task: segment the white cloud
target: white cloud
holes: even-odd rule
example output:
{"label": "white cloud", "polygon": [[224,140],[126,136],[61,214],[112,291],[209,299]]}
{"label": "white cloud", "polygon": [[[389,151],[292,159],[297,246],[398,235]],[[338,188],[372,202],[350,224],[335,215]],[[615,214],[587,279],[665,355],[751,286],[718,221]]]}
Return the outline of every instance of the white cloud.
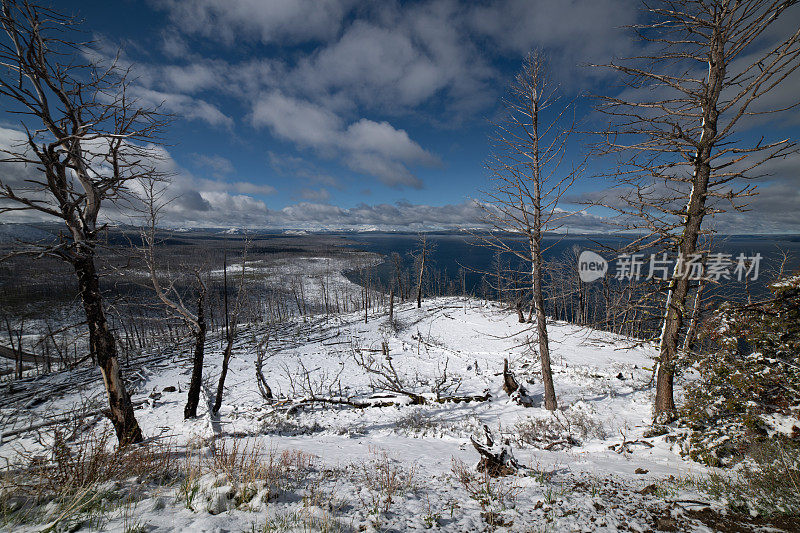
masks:
{"label": "white cloud", "polygon": [[317,184],[342,189],[342,185],[337,178],[325,172],[302,158],[285,154],[280,154],[270,151],[268,154],[270,166],[275,170],[282,175],[300,179],[310,184]]}
{"label": "white cloud", "polygon": [[329,38],[336,34],[344,17],[354,2],[350,0],[243,0],[229,1],[207,0],[159,0],[156,5],[167,10],[173,23],[187,33],[201,35],[231,45],[238,39],[258,40],[265,43],[302,42]]}
{"label": "white cloud", "polygon": [[378,122],[362,119],[345,127],[343,122],[337,115],[319,105],[285,96],[277,91],[264,96],[255,104],[251,117],[252,124],[257,127],[267,126],[274,135],[306,147],[313,148],[327,158],[338,158],[353,170],[378,177],[381,182],[393,187],[409,186],[419,188],[423,184],[409,169],[407,165],[423,165],[430,166],[439,164],[439,160],[411,139],[404,130],[397,130],[387,122]]}
{"label": "white cloud", "polygon": [[226,65],[213,62],[197,62],[186,65],[169,65],[160,69],[159,83],[162,87],[169,88],[176,92],[183,93],[192,93],[211,88],[218,88],[223,82],[222,76]]}
{"label": "white cloud", "polygon": [[336,141],[335,137],[341,134],[342,121],[333,113],[315,104],[285,96],[277,91],[263,97],[254,104],[251,120],[255,127],[268,126],[275,135],[302,145],[317,147],[321,148],[334,146]]}
{"label": "white cloud", "polygon": [[604,63],[615,57],[629,55],[633,47],[632,32],[624,26],[636,23],[642,11],[639,5],[629,0],[574,0],[567,2],[560,0],[496,0],[470,8],[469,25],[472,30],[490,38],[492,43],[502,52],[520,57],[537,47],[541,47],[552,56],[556,74],[562,83],[579,84],[588,77],[607,75],[598,69],[579,69],[581,65],[592,63]]}
{"label": "white cloud", "polygon": [[189,47],[185,40],[178,34],[170,32],[162,36],[162,50],[168,57],[175,58],[183,57],[189,54]]}
{"label": "white cloud", "polygon": [[189,120],[197,120],[205,122],[212,126],[223,127],[230,129],[235,125],[233,119],[222,112],[215,106],[201,99],[194,98],[183,94],[162,92],[138,86],[132,86],[130,90],[133,96],[139,99],[141,106],[158,107],[163,111],[177,114]]}
{"label": "white cloud", "polygon": [[235,182],[231,184],[237,192],[248,195],[267,195],[274,194],[276,191],[275,187],[267,184],[261,184],[261,185],[248,182]]}

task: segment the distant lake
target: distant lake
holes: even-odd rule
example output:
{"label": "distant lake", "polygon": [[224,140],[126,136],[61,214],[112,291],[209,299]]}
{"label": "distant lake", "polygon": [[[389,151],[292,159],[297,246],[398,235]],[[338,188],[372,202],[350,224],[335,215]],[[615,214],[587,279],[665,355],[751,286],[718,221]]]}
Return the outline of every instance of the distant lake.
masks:
{"label": "distant lake", "polygon": [[[785,269],[790,272],[800,268],[800,235],[773,235],[767,236],[731,235],[715,237],[715,251],[729,253],[735,256],[742,253],[749,257],[759,253],[762,257],[758,281],[750,285],[754,296],[763,294],[766,290],[766,283],[771,282],[783,258],[782,251],[788,252],[790,259]],[[431,256],[431,266],[446,273],[450,279],[458,279],[460,270],[464,267],[468,291],[475,292],[479,286],[484,272],[491,272],[495,254],[494,250],[476,245],[477,240],[474,236],[451,234],[434,234],[428,234],[428,240],[436,246]],[[631,240],[628,236],[610,235],[571,235],[565,236],[548,236],[544,238],[545,260],[562,258],[573,248],[579,251],[607,247],[615,250]],[[413,234],[393,234],[371,233],[370,234],[342,235],[356,248],[388,256],[393,252],[400,254],[408,266],[412,263],[408,253],[416,249],[418,236]],[[387,262],[377,268],[377,275],[385,284],[391,276],[392,266]],[[741,284],[732,281],[726,282],[728,291],[736,292]],[[608,259],[614,259],[614,254],[600,251]],[[507,262],[513,260],[507,253],[503,260]]]}

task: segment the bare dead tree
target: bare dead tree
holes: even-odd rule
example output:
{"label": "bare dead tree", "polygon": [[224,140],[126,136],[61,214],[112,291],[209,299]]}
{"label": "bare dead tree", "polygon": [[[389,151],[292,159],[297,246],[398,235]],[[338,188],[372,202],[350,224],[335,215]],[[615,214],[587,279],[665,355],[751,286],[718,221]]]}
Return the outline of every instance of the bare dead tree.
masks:
{"label": "bare dead tree", "polygon": [[391,252],[391,259],[393,267],[393,277],[399,293],[400,300],[405,302],[406,296],[406,291],[404,290],[403,279],[403,274],[405,270],[403,266],[403,260],[399,253],[395,252]]}
{"label": "bare dead tree", "polygon": [[[553,412],[557,405],[550,364],[550,356],[543,291],[543,236],[545,232],[558,230],[567,214],[557,208],[559,201],[581,172],[583,164],[567,169],[561,168],[573,124],[568,120],[572,105],[563,102],[557,87],[548,74],[544,55],[538,50],[526,56],[521,70],[510,87],[510,95],[503,101],[505,112],[503,121],[495,125],[496,133],[493,142],[493,153],[487,165],[494,183],[494,189],[484,192],[486,201],[482,203],[484,222],[498,232],[477,234],[481,243],[518,258],[530,267],[530,284],[535,313],[544,388],[545,407]],[[510,232],[517,238],[504,238]],[[520,236],[525,242],[524,246],[519,245]]]}
{"label": "bare dead tree", "polygon": [[227,268],[227,258],[224,262],[223,277],[224,275],[224,292],[225,326],[226,346],[223,353],[223,359],[213,410],[215,415],[221,407],[224,390],[224,385],[233,348],[233,344],[237,335],[242,306],[245,298],[244,294],[247,254],[250,247],[250,240],[246,237],[243,252],[241,270],[237,289],[237,293],[233,308],[229,314],[228,297]]}
{"label": "bare dead tree", "polygon": [[205,302],[207,289],[202,277],[200,268],[195,268],[193,272],[197,289],[197,310],[196,314],[189,310],[176,286],[176,279],[168,279],[165,285],[162,281],[156,254],[158,243],[157,229],[161,210],[170,202],[164,199],[167,191],[166,186],[153,179],[146,179],[141,182],[143,191],[141,197],[144,213],[144,223],[141,229],[142,244],[138,250],[147,268],[151,285],[157,297],[171,315],[183,321],[191,332],[194,342],[193,361],[192,372],[186,405],[184,411],[184,419],[196,418],[202,381],[202,375],[205,343],[208,326],[205,316]]}
{"label": "bare dead tree", "polygon": [[[797,151],[796,143],[788,139],[769,140],[754,134],[752,143],[743,132],[750,132],[766,116],[794,107],[798,102],[770,105],[765,97],[774,97],[777,88],[800,66],[800,30],[795,23],[787,35],[775,37],[775,22],[793,16],[787,13],[796,2],[789,0],[674,0],[647,4],[651,22],[633,27],[646,49],[641,55],[603,66],[621,74],[627,89],[621,95],[601,97],[599,109],[610,117],[611,127],[602,133],[601,150],[617,157],[618,167],[614,172],[619,182],[620,194],[612,200],[604,199],[597,203],[617,210],[621,227],[643,233],[631,246],[668,249],[686,259],[698,254],[698,237],[711,231],[705,223],[712,216],[731,210],[746,211],[746,199],[756,193],[753,181],[764,163]],[[668,282],[659,350],[655,418],[666,421],[672,418],[675,410],[673,387],[676,359],[681,347],[690,282],[678,260]]]}
{"label": "bare dead tree", "polygon": [[355,344],[352,347],[352,354],[356,364],[367,372],[373,380],[373,385],[377,390],[386,391],[406,396],[411,399],[411,403],[416,405],[425,403],[425,398],[421,395],[411,390],[413,387],[408,383],[404,376],[398,373],[392,361],[392,356],[388,354],[388,349],[382,349],[382,359],[377,358],[359,346]]}
{"label": "bare dead tree", "polygon": [[265,360],[273,355],[268,351],[269,337],[267,333],[260,342],[256,343],[256,348],[257,358],[255,363],[257,383],[262,398],[269,402],[273,402],[273,393],[266,380],[263,374],[263,365]]}
{"label": "bare dead tree", "polygon": [[413,257],[417,270],[417,286],[416,290],[417,308],[421,308],[423,287],[426,265],[433,250],[434,245],[428,239],[426,233],[419,233],[417,240],[417,248],[409,253]]}
{"label": "bare dead tree", "polygon": [[57,244],[33,243],[18,252],[36,257],[53,256],[67,262],[75,271],[89,332],[89,348],[101,371],[109,403],[108,415],[121,445],[142,441],[143,437],[120,372],[116,342],[107,320],[95,261],[98,237],[105,227],[101,220],[101,206],[124,204],[129,183],[143,175],[153,175],[153,143],[157,143],[166,119],[154,109],[142,107],[129,95],[127,73],[115,64],[103,65],[81,61],[81,50],[87,45],[79,40],[75,21],[52,10],[27,1],[2,0],[0,19],[5,38],[0,47],[0,93],[5,99],[8,111],[21,118],[18,143],[0,149],[6,172],[0,180],[0,213],[32,212],[46,219],[61,220],[66,227]]}

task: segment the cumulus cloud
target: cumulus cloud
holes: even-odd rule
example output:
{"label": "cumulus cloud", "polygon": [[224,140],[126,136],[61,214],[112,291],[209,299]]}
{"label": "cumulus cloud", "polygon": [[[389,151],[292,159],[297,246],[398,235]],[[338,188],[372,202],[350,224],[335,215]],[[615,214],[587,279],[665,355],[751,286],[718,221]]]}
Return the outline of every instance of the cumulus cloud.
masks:
{"label": "cumulus cloud", "polygon": [[322,155],[329,158],[338,158],[353,170],[378,177],[383,183],[393,187],[408,186],[421,189],[423,183],[409,170],[408,165],[434,166],[440,163],[438,158],[427,151],[411,139],[405,131],[396,129],[387,122],[377,122],[365,119],[346,125],[337,115],[318,105],[286,96],[278,91],[262,97],[255,105],[250,119],[255,127],[268,127],[274,135],[316,150]]}
{"label": "cumulus cloud", "polygon": [[217,107],[204,100],[196,98],[183,94],[158,91],[140,86],[132,86],[130,90],[133,96],[137,98],[142,106],[153,107],[158,107],[163,111],[177,114],[186,119],[202,121],[212,126],[223,127],[229,129],[233,127],[234,121]]}
{"label": "cumulus cloud", "polygon": [[256,40],[266,43],[281,42],[299,42],[326,39],[336,34],[344,17],[354,4],[354,0],[239,0],[232,2],[213,0],[158,0],[155,5],[166,10],[173,23],[187,33],[201,35],[229,45],[242,38]]}
{"label": "cumulus cloud", "polygon": [[410,11],[389,25],[383,26],[372,22],[356,21],[338,40],[302,59],[288,74],[285,86],[310,98],[339,97],[348,102],[389,111],[406,109],[420,105],[441,93],[448,93],[452,97],[485,88],[484,83],[493,74],[484,58],[480,57],[474,44],[454,29],[448,29],[455,21],[445,13],[441,13],[441,20],[433,21],[430,27],[422,23],[436,16],[436,12],[427,12],[425,18]]}
{"label": "cumulus cloud", "polygon": [[[150,82],[163,87],[182,87],[190,91],[212,86],[250,98],[264,89],[277,89],[306,98],[333,110],[352,110],[359,106],[383,112],[399,112],[424,104],[434,97],[444,96],[445,107],[475,110],[492,102],[494,95],[490,83],[498,74],[471,34],[465,6],[449,0],[435,0],[398,9],[389,4],[361,6],[352,20],[338,17],[351,11],[352,2],[316,2],[306,1],[225,3],[208,0],[192,0],[187,2],[168,1],[157,4],[168,12],[175,25],[188,35],[201,34],[230,43],[232,37],[270,42],[275,37],[283,46],[316,40],[316,45],[292,57],[252,60],[227,64],[223,61],[191,56],[185,65],[155,67],[162,74],[149,76]],[[164,46],[171,55],[184,43],[165,40]],[[322,33],[313,31],[313,23],[318,18],[328,21]],[[456,115],[449,122],[463,121],[464,116]]]}
{"label": "cumulus cloud", "polygon": [[640,11],[636,5],[627,0],[577,0],[566,2],[559,0],[496,0],[470,8],[468,27],[479,34],[488,37],[500,51],[518,56],[524,55],[536,47],[541,47],[559,59],[552,63],[560,80],[571,84],[580,83],[578,72],[582,78],[605,75],[603,71],[596,69],[580,69],[581,66],[591,63],[605,63],[612,58],[629,55],[633,47],[630,31],[623,26],[636,23]]}
{"label": "cumulus cloud", "polygon": [[[138,97],[152,104],[164,103],[164,109],[213,127],[235,129],[234,109],[249,109],[245,123],[264,129],[308,154],[341,163],[345,167],[395,188],[424,186],[414,169],[439,165],[439,158],[406,131],[393,125],[399,114],[441,129],[480,119],[490,111],[508,80],[500,68],[517,61],[533,47],[543,47],[551,56],[554,73],[568,92],[607,74],[599,69],[582,69],[579,65],[629,55],[637,45],[624,25],[636,23],[640,12],[629,0],[488,0],[423,0],[405,5],[389,2],[356,4],[355,0],[150,0],[166,13],[173,25],[159,38],[165,64],[154,63],[151,54],[136,63]],[[454,212],[463,204],[434,207],[383,204],[342,209],[327,205],[331,188],[342,188],[342,180],[332,174],[340,171],[316,166],[295,155],[268,153],[268,164],[280,174],[301,179],[293,197],[307,201],[277,211],[241,198],[271,194],[275,190],[267,185],[232,179],[232,165],[210,154],[201,160],[202,170],[191,168],[206,178],[192,176],[179,188],[186,193],[184,213],[197,213],[195,220],[225,221],[216,210],[235,206],[252,210],[243,218],[279,226],[281,222],[314,225],[314,216],[346,225],[362,219],[369,225],[412,214],[435,225],[433,211]],[[715,217],[721,227],[740,229],[747,218],[753,231],[799,230],[795,211],[798,204],[797,162],[767,179],[750,205],[760,216],[730,213]],[[759,104],[779,107],[794,100],[799,71]],[[197,37],[229,46],[216,49],[189,46]],[[782,35],[796,26],[788,16],[770,29]],[[258,57],[240,57],[233,43],[245,42],[243,49],[265,51]],[[594,227],[597,221],[585,213],[573,218],[585,227]],[[224,99],[235,100],[242,107],[217,107]],[[105,50],[100,52],[112,58],[114,50]],[[786,115],[796,122],[798,114]]]}
{"label": "cumulus cloud", "polygon": [[310,184],[323,185],[339,189],[344,188],[339,180],[302,158],[286,154],[281,154],[270,151],[268,153],[269,163],[272,168],[280,174],[294,178],[300,179]]}

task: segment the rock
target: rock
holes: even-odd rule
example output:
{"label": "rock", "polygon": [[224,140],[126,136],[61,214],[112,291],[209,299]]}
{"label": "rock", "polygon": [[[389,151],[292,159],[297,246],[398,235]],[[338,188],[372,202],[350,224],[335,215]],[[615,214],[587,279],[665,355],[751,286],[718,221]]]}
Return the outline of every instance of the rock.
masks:
{"label": "rock", "polygon": [[232,486],[227,486],[216,487],[210,490],[208,496],[208,501],[207,510],[210,514],[215,515],[232,509],[236,507],[235,497],[235,491]]}
{"label": "rock", "polygon": [[677,521],[673,518],[669,517],[660,517],[656,519],[656,531],[678,531],[678,525]]}
{"label": "rock", "polygon": [[641,468],[637,468],[635,471],[635,474],[646,474],[650,471],[649,470]]}
{"label": "rock", "polygon": [[657,485],[655,484],[651,484],[639,491],[640,494],[645,495],[652,495],[656,493],[658,489]]}
{"label": "rock", "polygon": [[176,392],[176,390],[177,390],[175,386],[168,386],[163,389],[163,392]]}

